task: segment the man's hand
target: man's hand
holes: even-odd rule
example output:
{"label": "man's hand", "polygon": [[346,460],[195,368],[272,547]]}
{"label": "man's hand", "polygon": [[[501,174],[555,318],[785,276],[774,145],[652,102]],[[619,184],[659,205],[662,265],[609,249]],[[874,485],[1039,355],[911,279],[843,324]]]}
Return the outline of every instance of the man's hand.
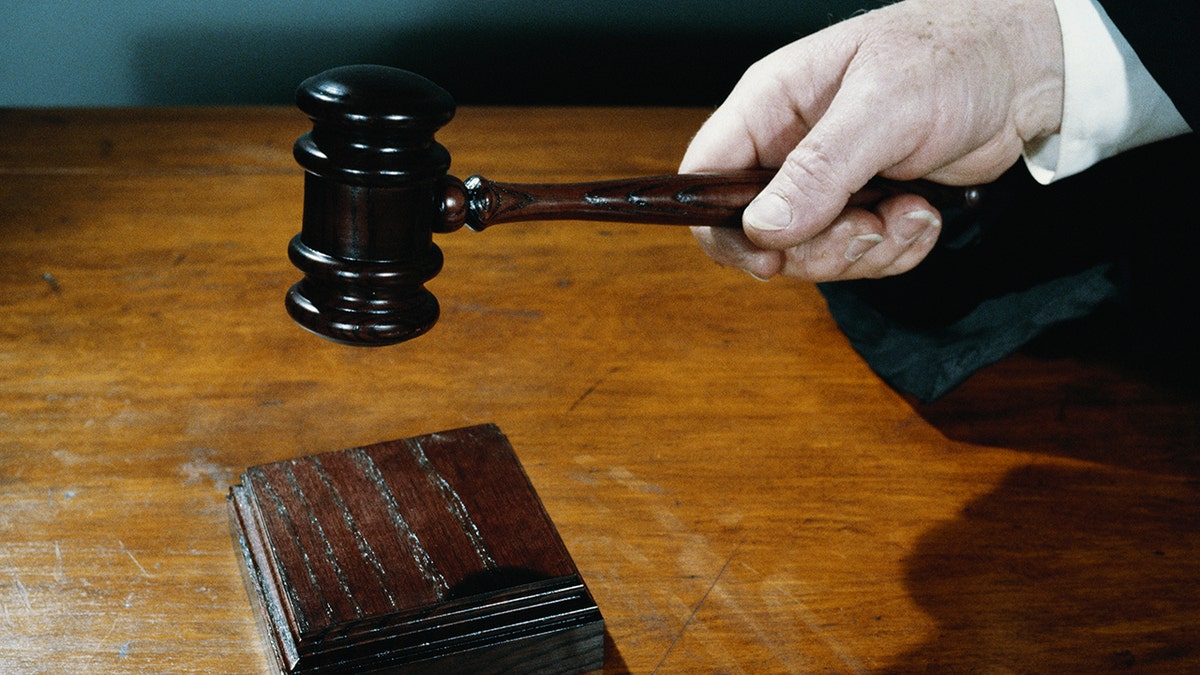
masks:
{"label": "man's hand", "polygon": [[766,280],[776,274],[815,281],[886,276],[905,272],[920,262],[932,248],[940,232],[941,216],[926,200],[913,194],[888,198],[870,210],[846,207],[848,197],[876,175],[902,180],[925,178],[957,186],[992,181],[1017,161],[1026,143],[1057,131],[1061,120],[1063,68],[1061,35],[1053,0],[907,0],[842,22],[781,49],[749,68],[727,100],[699,130],[680,165],[680,173],[778,167],[778,174],[745,212],[743,231],[693,228],[697,239],[712,258]]}

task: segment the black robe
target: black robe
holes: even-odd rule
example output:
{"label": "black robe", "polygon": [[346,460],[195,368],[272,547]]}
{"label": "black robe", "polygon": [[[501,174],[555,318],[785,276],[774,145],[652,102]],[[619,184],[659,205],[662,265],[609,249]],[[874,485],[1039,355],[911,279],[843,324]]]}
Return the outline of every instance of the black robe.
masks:
{"label": "black robe", "polygon": [[[1036,341],[1050,342],[1047,336],[1070,336],[1068,343],[1088,352],[1097,346],[1191,386],[1200,376],[1200,330],[1196,257],[1200,254],[1200,225],[1193,193],[1197,188],[1195,133],[1113,157],[1083,173],[1046,186],[1037,185],[1020,162],[989,189],[988,201],[980,212],[945,212],[943,232],[935,250],[910,273],[885,279],[828,283],[819,285],[836,321],[871,367],[893,387],[928,402],[942,396],[978,370]],[[1193,129],[1200,129],[1200,62],[1194,30],[1200,26],[1200,3],[1189,0],[1101,0],[1108,13]]]}

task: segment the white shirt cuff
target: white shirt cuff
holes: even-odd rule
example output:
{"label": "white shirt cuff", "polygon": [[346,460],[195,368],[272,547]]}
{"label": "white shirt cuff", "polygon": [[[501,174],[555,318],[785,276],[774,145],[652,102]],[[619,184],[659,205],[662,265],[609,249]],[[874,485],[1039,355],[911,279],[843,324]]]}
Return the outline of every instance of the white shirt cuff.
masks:
{"label": "white shirt cuff", "polygon": [[1107,158],[1136,147],[1192,131],[1169,98],[1147,70],[1131,47],[1096,0],[1055,0],[1063,40],[1064,60],[1064,105],[1062,122],[1059,133],[1027,143],[1023,155],[1028,169],[1038,182],[1045,184],[1079,173]]}

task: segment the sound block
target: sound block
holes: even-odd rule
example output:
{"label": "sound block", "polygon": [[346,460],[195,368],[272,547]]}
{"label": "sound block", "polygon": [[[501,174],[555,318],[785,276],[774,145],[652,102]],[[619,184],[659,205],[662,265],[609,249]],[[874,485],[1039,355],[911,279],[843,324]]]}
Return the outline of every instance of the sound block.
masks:
{"label": "sound block", "polygon": [[248,591],[268,647],[282,673],[385,672],[394,673],[579,673],[603,666],[603,618],[505,436],[493,425],[483,425],[248,468],[228,497],[232,527]]}

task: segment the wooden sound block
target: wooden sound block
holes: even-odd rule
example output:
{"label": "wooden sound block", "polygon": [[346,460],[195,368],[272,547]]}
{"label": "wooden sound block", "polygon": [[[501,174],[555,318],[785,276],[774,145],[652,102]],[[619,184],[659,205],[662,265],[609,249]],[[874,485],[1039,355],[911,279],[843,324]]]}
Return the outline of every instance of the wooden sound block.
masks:
{"label": "wooden sound block", "polygon": [[504,435],[493,425],[483,425],[248,468],[229,496],[231,522],[247,586],[268,646],[283,673],[370,672],[577,673],[600,668],[603,660],[603,618]]}

